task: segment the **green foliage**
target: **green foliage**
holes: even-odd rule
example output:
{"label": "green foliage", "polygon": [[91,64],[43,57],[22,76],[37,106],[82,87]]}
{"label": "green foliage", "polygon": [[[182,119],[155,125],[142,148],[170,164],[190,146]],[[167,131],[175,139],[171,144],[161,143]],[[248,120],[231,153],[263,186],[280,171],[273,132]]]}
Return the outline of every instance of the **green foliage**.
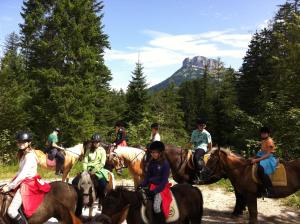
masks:
{"label": "green foliage", "polygon": [[105,49],[109,47],[108,36],[103,32],[102,17],[103,4],[94,0],[77,0],[73,1],[63,0],[46,1],[33,0],[29,0],[24,3],[22,15],[24,22],[21,26],[22,40],[22,47],[26,60],[28,74],[27,78],[34,83],[32,91],[32,106],[28,108],[32,118],[30,122],[33,132],[40,136],[40,144],[44,144],[46,138],[53,127],[58,126],[64,131],[64,140],[67,145],[71,145],[84,140],[88,136],[92,134],[97,129],[96,125],[104,122],[105,117],[102,111],[105,112],[106,96],[108,93],[108,82],[111,78],[110,72],[104,64],[103,54]]}
{"label": "green foliage", "polygon": [[148,92],[146,88],[147,87],[146,78],[143,73],[143,69],[142,65],[139,61],[136,65],[135,70],[131,73],[133,74],[132,79],[129,84],[127,89],[126,100],[127,104],[126,117],[126,121],[135,124],[137,124],[143,120],[146,109],[148,98]]}

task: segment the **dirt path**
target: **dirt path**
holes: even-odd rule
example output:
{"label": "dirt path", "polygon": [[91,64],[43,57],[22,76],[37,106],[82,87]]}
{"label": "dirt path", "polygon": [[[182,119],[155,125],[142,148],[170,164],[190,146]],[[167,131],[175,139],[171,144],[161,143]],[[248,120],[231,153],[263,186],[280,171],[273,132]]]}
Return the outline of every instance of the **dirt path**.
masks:
{"label": "dirt path", "polygon": [[[235,198],[233,193],[227,192],[220,188],[211,188],[208,186],[201,186],[200,188],[202,192],[204,200],[204,214],[202,223],[206,224],[217,223],[224,223],[228,224],[235,223],[247,223],[248,217],[248,211],[242,217],[233,219],[231,216],[235,203]],[[266,199],[258,199],[258,215],[259,223],[300,223],[300,210],[293,208],[285,206],[280,200]]]}

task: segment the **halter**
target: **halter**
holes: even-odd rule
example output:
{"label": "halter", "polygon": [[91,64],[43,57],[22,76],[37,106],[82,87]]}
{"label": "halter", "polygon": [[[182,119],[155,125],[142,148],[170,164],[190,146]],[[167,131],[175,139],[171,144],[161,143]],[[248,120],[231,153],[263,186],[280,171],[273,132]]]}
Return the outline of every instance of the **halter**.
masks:
{"label": "halter", "polygon": [[[118,148],[116,147],[114,147],[112,151],[112,155],[115,155],[117,157],[118,161],[123,161],[121,162],[122,166],[119,168],[115,170],[120,170],[124,168],[126,168],[128,167],[124,165],[124,159],[123,159],[119,156],[117,152],[114,151]],[[142,154],[143,153],[145,152],[142,150],[140,150],[142,151],[136,154],[134,158],[129,160],[129,163],[131,163],[138,158],[138,156]]]}
{"label": "halter", "polygon": [[[251,163],[247,163],[236,167],[230,168],[224,168],[223,166],[221,167],[220,168],[221,171],[220,172],[219,171],[220,175],[217,175],[215,174],[218,166],[215,165],[213,170],[212,171],[214,174],[215,175],[208,176],[211,178],[216,178],[220,179],[224,177],[225,175],[226,177],[226,172],[223,171],[225,170],[230,171],[238,169],[252,165]],[[214,163],[216,164],[220,163],[220,151],[218,151],[218,160]],[[212,170],[209,168],[208,168],[210,171]]]}

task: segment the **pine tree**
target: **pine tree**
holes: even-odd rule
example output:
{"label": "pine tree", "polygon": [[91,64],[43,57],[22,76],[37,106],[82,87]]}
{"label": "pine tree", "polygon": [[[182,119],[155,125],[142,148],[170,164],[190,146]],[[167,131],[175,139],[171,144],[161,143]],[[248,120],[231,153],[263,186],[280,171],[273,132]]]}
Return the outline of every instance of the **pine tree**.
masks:
{"label": "pine tree", "polygon": [[24,22],[21,26],[23,53],[26,59],[26,67],[29,75],[29,79],[34,82],[32,105],[30,109],[32,117],[31,122],[34,132],[40,134],[42,144],[52,128],[56,126],[61,127],[64,132],[64,139],[67,144],[73,144],[84,139],[91,134],[104,119],[101,112],[105,105],[105,97],[108,91],[108,82],[111,78],[111,74],[105,65],[103,56],[105,48],[109,48],[108,37],[103,31],[102,19],[103,17],[103,4],[94,0],[53,0],[49,1],[37,0],[29,0],[24,2],[22,15]]}
{"label": "pine tree", "polygon": [[[28,125],[29,115],[26,111],[30,97],[29,93],[29,89],[28,82],[24,81],[24,73],[25,73],[23,60],[22,55],[19,54],[19,37],[14,33],[12,33],[7,37],[4,49],[4,55],[1,60],[0,77],[0,136],[6,132],[5,136],[10,140],[7,145],[6,143],[7,148],[2,148],[2,150],[13,150],[15,146],[12,146],[14,142],[14,135],[17,131],[29,129]],[[1,139],[2,142],[6,140]]]}
{"label": "pine tree", "polygon": [[126,118],[127,122],[131,122],[133,124],[137,124],[143,120],[147,105],[148,101],[148,92],[147,87],[146,78],[143,73],[143,67],[141,63],[137,62],[134,70],[132,73],[132,79],[129,84],[127,89],[126,98],[127,105]]}

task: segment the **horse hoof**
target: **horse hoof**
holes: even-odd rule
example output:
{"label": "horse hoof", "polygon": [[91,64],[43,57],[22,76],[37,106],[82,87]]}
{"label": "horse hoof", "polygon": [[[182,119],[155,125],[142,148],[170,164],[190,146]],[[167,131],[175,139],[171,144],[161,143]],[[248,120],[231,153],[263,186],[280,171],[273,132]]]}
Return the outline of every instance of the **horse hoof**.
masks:
{"label": "horse hoof", "polygon": [[240,212],[234,212],[236,213],[231,213],[231,218],[237,218],[239,217],[244,213]]}

